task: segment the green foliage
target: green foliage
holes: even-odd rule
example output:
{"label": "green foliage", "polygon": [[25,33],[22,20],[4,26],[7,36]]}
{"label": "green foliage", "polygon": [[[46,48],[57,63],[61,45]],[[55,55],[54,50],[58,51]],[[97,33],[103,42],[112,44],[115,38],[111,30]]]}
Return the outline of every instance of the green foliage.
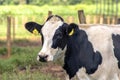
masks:
{"label": "green foliage", "polygon": [[[35,66],[41,67],[46,64],[42,63],[41,63],[36,60],[37,52],[38,52],[40,48],[38,47],[21,47],[16,46],[12,47],[12,54],[10,58],[6,59],[0,59],[0,80],[60,80],[52,77],[51,76],[51,75],[47,74],[45,75],[43,74],[39,71],[39,67],[38,70],[31,72],[31,67],[34,66]],[[2,47],[0,51],[1,54],[1,50],[4,52],[6,51],[6,49]],[[20,70],[23,69],[24,69],[25,67],[25,70]]]}
{"label": "green foliage", "polygon": [[[23,15],[28,17],[35,16],[39,18],[39,20],[42,20],[41,18],[43,17],[41,16],[46,16],[48,13],[48,11],[53,11],[54,14],[57,14],[63,16],[72,16],[70,15],[75,16],[77,15],[77,10],[79,10],[83,9],[86,15],[87,14],[96,14],[96,5],[94,4],[78,4],[76,5],[68,5],[70,6],[66,5],[59,5],[55,6],[51,5],[38,6],[28,5],[24,5],[12,6],[14,5],[8,6],[0,6],[0,15],[1,17],[6,16],[19,16],[21,17]],[[105,12],[103,13],[107,13],[107,10],[101,10]],[[97,5],[100,7],[100,4]],[[119,9],[118,11],[120,11],[120,10],[119,8],[117,9]],[[112,12],[111,8],[110,11]],[[57,3],[58,2],[54,3],[57,4]],[[117,6],[119,7],[120,7],[120,6]],[[119,14],[119,12],[117,13]],[[115,6],[114,7],[115,9]]]}
{"label": "green foliage", "polygon": [[72,0],[67,1],[69,2],[69,4],[73,5],[78,4],[82,2],[82,0],[73,0],[75,1]]}
{"label": "green foliage", "polygon": [[0,55],[5,55],[7,51],[8,50],[4,47],[2,48],[0,48]]}
{"label": "green foliage", "polygon": [[24,4],[37,5],[41,6],[42,5],[47,5],[45,4],[50,5],[73,5],[81,3],[91,3],[94,1],[92,0],[0,0],[0,4],[3,5],[13,5]]}
{"label": "green foliage", "polygon": [[[89,9],[88,8],[87,9],[88,5],[79,4],[79,7],[78,5],[72,6],[60,6],[62,5],[56,6],[51,6],[45,5],[40,7],[38,6],[25,5],[11,6],[0,6],[0,14],[1,18],[3,16],[9,16],[7,15],[13,16],[17,16],[24,15],[28,16],[37,15],[39,17],[44,16],[42,15],[47,15],[48,10],[49,11],[53,11],[53,13],[63,16],[65,15],[69,15],[68,16],[77,14],[77,10],[82,9],[86,10],[85,11],[91,9],[93,9],[93,7],[89,7]],[[39,19],[41,19],[40,17]]]}
{"label": "green foliage", "polygon": [[[36,54],[39,50],[39,48],[34,47],[36,48],[32,48],[26,47],[27,48],[21,47],[13,47],[12,50],[12,55],[9,59],[3,60],[5,59],[0,59],[0,73],[2,73],[6,71],[12,71],[16,68],[15,67],[25,66],[24,67],[28,65],[35,65],[37,63],[36,59],[36,55],[38,54]],[[2,50],[4,52],[7,50],[4,48]],[[0,52],[1,53],[1,49]]]}

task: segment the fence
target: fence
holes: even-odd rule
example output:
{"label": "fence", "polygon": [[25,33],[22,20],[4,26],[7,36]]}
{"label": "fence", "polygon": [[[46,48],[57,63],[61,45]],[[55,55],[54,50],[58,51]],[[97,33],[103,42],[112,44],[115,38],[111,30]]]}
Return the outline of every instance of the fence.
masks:
{"label": "fence", "polygon": [[[65,18],[63,17],[66,23],[70,23],[74,22],[80,24],[78,23],[83,23],[79,25],[82,26],[86,27],[91,26],[90,24],[96,25],[97,24],[114,24],[118,23],[115,21],[117,21],[115,16],[111,18],[109,17],[100,16],[98,15],[99,16],[93,15],[86,15],[86,18],[83,11],[78,11],[78,18],[73,16],[69,16]],[[12,39],[13,41],[15,40],[16,32],[15,33],[16,29],[16,28],[23,27],[24,27],[24,24],[29,21],[35,21],[39,22],[40,18],[39,20],[38,17],[33,16],[31,17],[21,16],[20,18],[18,17],[7,17],[6,21],[7,19],[7,43],[8,57],[10,56],[11,50],[11,41]],[[41,22],[43,23],[47,18],[46,16],[43,16]],[[52,15],[52,13],[53,12],[49,11],[48,16]],[[13,33],[12,31],[13,34],[11,34],[11,27],[13,30],[12,29]],[[11,35],[13,36],[11,40],[11,38]]]}

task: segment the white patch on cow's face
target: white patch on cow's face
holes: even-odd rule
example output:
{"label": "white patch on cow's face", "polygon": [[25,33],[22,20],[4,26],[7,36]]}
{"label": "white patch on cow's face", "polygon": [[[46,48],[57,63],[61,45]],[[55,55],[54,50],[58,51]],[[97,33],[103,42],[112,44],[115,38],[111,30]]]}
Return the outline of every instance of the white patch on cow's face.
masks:
{"label": "white patch on cow's face", "polygon": [[[43,46],[40,52],[38,53],[37,60],[44,61],[53,61],[55,56],[55,54],[56,56],[58,52],[58,48],[55,49],[51,48],[52,43],[52,39],[55,32],[57,28],[60,28],[58,27],[63,25],[63,21],[61,21],[58,17],[54,16],[52,18],[45,23],[42,29],[43,36],[44,40]],[[43,58],[46,60],[41,60],[40,59],[41,56],[41,59]]]}

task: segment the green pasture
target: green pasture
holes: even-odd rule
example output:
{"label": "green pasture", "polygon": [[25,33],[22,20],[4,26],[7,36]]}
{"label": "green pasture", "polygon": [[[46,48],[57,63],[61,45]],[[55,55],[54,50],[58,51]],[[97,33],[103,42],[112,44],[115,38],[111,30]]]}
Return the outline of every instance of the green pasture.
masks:
{"label": "green pasture", "polygon": [[[0,80],[59,80],[59,79],[52,77],[51,74],[43,74],[42,71],[41,73],[39,68],[43,67],[44,65],[45,67],[45,63],[41,63],[36,60],[37,53],[39,52],[40,48],[41,47],[23,47],[13,46],[12,49],[12,53],[11,57],[7,59],[2,59],[1,57],[0,62]],[[2,46],[4,47],[0,47],[0,56],[3,55],[5,55],[7,50],[6,51],[6,47]],[[38,67],[38,69],[32,72],[31,71],[31,67],[35,67],[33,66]],[[25,70],[21,70],[23,69],[25,68]]]}

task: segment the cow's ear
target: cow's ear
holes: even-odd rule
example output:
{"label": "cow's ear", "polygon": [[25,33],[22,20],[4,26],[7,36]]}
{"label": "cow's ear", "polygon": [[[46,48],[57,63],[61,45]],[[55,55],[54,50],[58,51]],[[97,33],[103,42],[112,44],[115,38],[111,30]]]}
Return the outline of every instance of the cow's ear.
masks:
{"label": "cow's ear", "polygon": [[72,23],[68,26],[67,33],[70,37],[71,36],[74,35],[76,27],[77,29],[78,27],[78,25],[74,23]]}
{"label": "cow's ear", "polygon": [[40,33],[41,31],[42,25],[39,24],[35,22],[29,22],[25,24],[25,28],[30,32],[36,35]]}

